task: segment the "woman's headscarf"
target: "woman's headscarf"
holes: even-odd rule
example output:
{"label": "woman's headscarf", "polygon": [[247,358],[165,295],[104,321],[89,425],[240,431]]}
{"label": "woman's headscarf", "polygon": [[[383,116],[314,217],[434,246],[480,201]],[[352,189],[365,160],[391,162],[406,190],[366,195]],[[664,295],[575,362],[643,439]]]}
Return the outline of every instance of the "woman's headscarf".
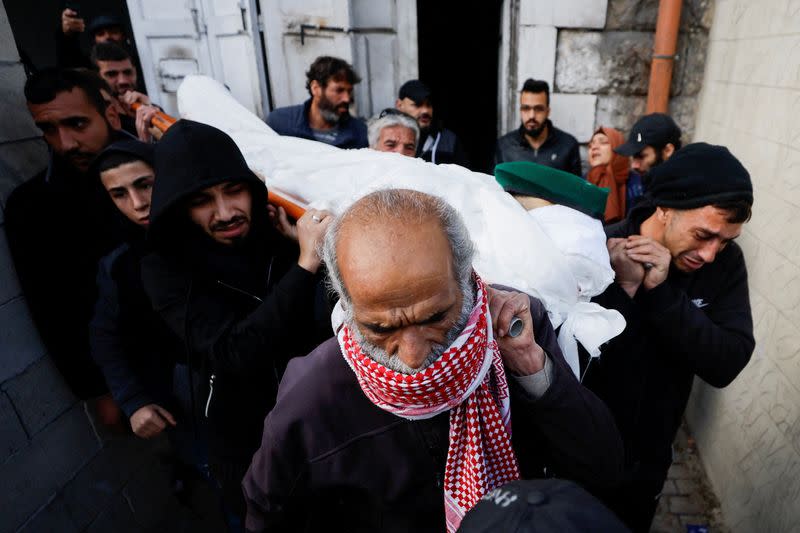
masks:
{"label": "woman's headscarf", "polygon": [[613,150],[625,142],[623,135],[617,130],[613,128],[600,126],[596,131],[593,136],[601,132],[608,137],[612,148],[612,158],[608,164],[592,167],[587,174],[587,180],[592,184],[610,189],[607,201],[604,219],[606,223],[617,221],[625,217],[626,209],[626,185],[629,173],[629,163],[628,158],[618,154]]}

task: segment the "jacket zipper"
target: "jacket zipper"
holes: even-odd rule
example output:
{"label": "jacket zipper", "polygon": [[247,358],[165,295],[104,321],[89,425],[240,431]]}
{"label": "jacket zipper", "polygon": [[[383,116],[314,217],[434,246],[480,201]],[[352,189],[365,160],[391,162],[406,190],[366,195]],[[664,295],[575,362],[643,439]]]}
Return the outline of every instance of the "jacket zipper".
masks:
{"label": "jacket zipper", "polygon": [[212,373],[209,380],[209,385],[210,389],[205,408],[205,417],[208,418],[208,414],[211,401],[214,390],[213,388],[216,375]]}
{"label": "jacket zipper", "polygon": [[264,302],[262,299],[255,295],[237,287],[225,283],[220,280],[216,280],[217,283],[222,286],[244,295],[254,299],[260,303]]}
{"label": "jacket zipper", "polygon": [[[254,299],[260,303],[264,300],[253,294],[231,285],[225,283],[220,280],[215,280],[218,284],[229,289]],[[208,413],[214,390],[214,382],[216,378],[216,374],[211,374],[209,381],[209,393],[205,407],[205,417],[208,418]],[[270,274],[268,274],[268,279],[270,278],[272,263],[270,263]]]}

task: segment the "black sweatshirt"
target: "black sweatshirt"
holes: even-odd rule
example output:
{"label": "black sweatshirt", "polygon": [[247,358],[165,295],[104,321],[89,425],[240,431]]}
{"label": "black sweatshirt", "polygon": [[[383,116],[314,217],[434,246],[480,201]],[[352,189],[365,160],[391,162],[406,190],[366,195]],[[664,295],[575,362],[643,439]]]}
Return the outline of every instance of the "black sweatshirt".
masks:
{"label": "black sweatshirt", "polygon": [[[620,311],[628,323],[625,331],[603,348],[601,358],[590,364],[584,383],[606,402],[614,414],[625,442],[628,467],[653,478],[664,476],[671,462],[671,446],[682,418],[695,375],[717,388],[729,385],[748,363],[755,345],[747,281],[747,272],[742,251],[736,243],[732,242],[716,256],[715,261],[692,273],[684,273],[672,267],[666,281],[651,290],[640,288],[634,298],[630,298],[616,282],[594,300],[602,306]],[[639,233],[639,226],[652,211],[635,209],[627,219],[606,228],[607,236],[622,238]]]}

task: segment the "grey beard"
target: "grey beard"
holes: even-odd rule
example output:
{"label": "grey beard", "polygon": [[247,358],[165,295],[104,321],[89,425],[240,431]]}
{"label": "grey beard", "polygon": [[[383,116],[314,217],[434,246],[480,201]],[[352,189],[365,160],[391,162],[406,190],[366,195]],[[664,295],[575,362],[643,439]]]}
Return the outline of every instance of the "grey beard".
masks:
{"label": "grey beard", "polygon": [[341,121],[342,117],[336,111],[328,109],[324,109],[320,108],[320,113],[322,117],[327,123],[335,125]]}
{"label": "grey beard", "polygon": [[371,343],[364,338],[351,316],[347,318],[348,326],[364,354],[383,366],[399,373],[410,375],[420,372],[435,362],[452,344],[458,337],[464,329],[475,304],[475,290],[471,278],[462,287],[462,304],[459,317],[455,324],[448,332],[443,342],[432,346],[431,352],[419,368],[413,368],[407,365],[396,355],[390,355],[383,349]]}

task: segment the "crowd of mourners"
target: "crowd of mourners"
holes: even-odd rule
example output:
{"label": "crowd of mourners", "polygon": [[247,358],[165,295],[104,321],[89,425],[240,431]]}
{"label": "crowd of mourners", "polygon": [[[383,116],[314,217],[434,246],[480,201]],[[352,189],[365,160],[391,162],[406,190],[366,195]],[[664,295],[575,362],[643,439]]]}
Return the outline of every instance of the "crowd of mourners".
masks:
{"label": "crowd of mourners", "polygon": [[[556,204],[603,222],[614,280],[594,301],[623,315],[627,327],[594,357],[582,350],[577,376],[566,360],[542,302],[511,287],[487,285],[472,268],[475,249],[460,214],[440,198],[412,190],[388,189],[368,194],[340,213],[311,209],[293,221],[282,207],[268,206],[265,183],[251,171],[235,142],[219,128],[181,119],[163,133],[151,123],[160,109],[141,89],[139,70],[120,19],[100,17],[87,25],[75,10],[62,13],[60,65],[31,73],[24,88],[28,109],[51,151],[47,169],[15,189],[4,206],[8,242],[29,308],[48,351],[73,391],[92,405],[103,422],[149,440],[166,433],[180,467],[215,488],[230,531],[649,531],[671,460],[671,449],[696,375],[714,387],[726,387],[746,366],[755,346],[743,253],[734,241],[750,217],[754,193],[748,172],[727,148],[698,142],[682,146],[680,129],[667,114],[641,116],[626,135],[606,125],[597,128],[588,146],[588,171],[583,173],[578,141],[551,123],[548,83],[527,79],[519,92],[520,126],[496,140],[497,182],[528,211]],[[358,74],[342,59],[319,56],[307,70],[308,101],[271,111],[265,121],[278,134],[315,140],[344,149],[368,148],[421,158],[433,164],[470,164],[457,135],[435,119],[433,92],[419,79],[402,84],[394,106],[365,122],[350,114]],[[82,33],[94,42],[89,59],[74,44]]]}

